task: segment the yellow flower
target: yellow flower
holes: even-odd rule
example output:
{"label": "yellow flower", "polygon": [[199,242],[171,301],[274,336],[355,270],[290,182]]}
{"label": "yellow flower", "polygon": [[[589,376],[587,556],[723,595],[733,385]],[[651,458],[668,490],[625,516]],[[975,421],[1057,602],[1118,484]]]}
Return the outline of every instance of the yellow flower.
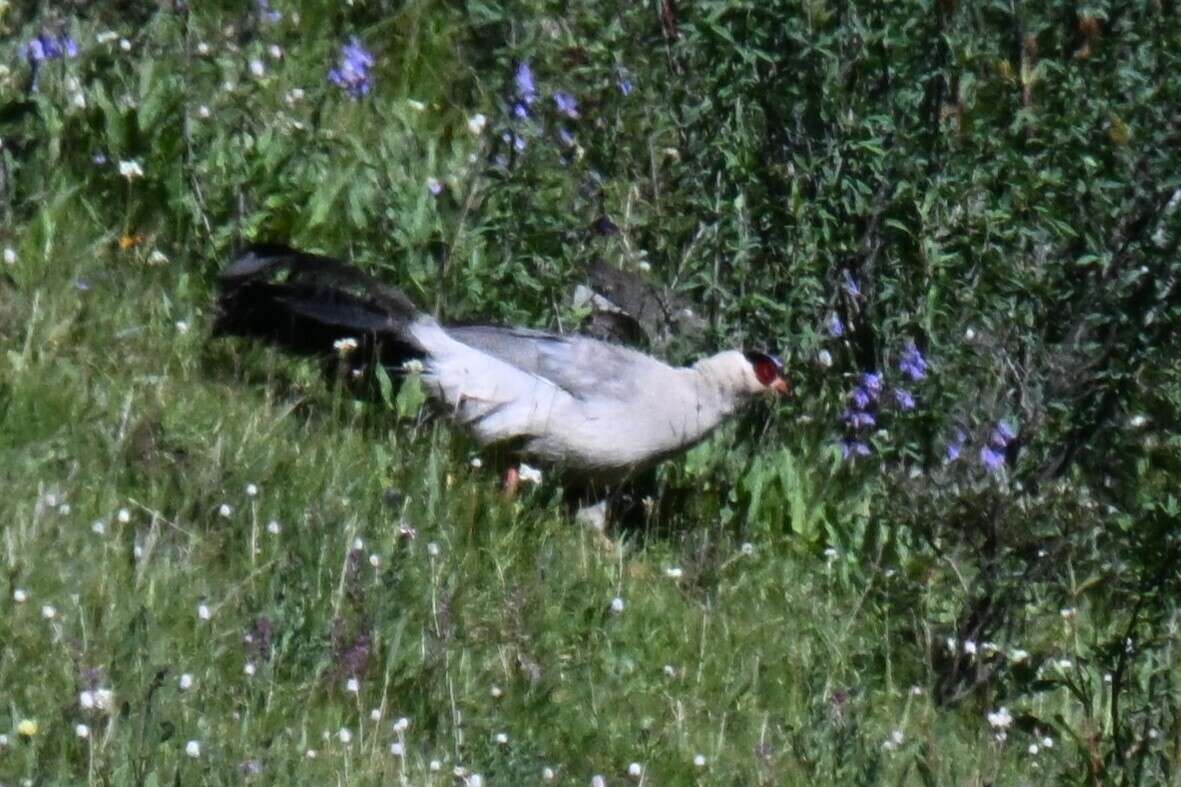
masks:
{"label": "yellow flower", "polygon": [[23,719],[17,725],[16,730],[20,736],[31,738],[36,735],[39,729],[38,723],[34,720],[30,719]]}

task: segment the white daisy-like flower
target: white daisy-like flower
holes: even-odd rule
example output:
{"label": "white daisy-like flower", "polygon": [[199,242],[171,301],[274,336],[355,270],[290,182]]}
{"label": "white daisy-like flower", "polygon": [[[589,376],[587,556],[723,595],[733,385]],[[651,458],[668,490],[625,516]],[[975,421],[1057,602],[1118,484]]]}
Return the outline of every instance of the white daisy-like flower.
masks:
{"label": "white daisy-like flower", "polygon": [[268,47],[268,53],[271,58],[277,60],[281,59],[283,55],[283,51],[281,47],[277,44],[273,44]]}
{"label": "white daisy-like flower", "polygon": [[97,535],[104,535],[106,531],[106,526],[104,522],[100,520],[96,520],[91,527],[92,532]]}
{"label": "white daisy-like flower", "polygon": [[353,694],[359,693],[360,687],[359,681],[355,678],[349,678],[346,682],[346,691]]}
{"label": "white daisy-like flower", "polygon": [[591,783],[591,787],[606,787],[607,783],[604,777],[597,774],[592,777]]}
{"label": "white daisy-like flower", "polygon": [[1037,755],[1039,752],[1039,747],[1037,743],[1030,743],[1027,750],[1030,755]]}
{"label": "white daisy-like flower", "polygon": [[290,90],[285,96],[285,100],[287,104],[292,105],[302,100],[305,96],[305,91],[301,88],[296,87]]}
{"label": "white daisy-like flower", "polygon": [[119,42],[119,46],[122,51],[128,52],[132,49],[132,45],[130,41],[126,38],[122,38]]}
{"label": "white daisy-like flower", "polygon": [[542,474],[541,470],[524,463],[521,463],[518,470],[521,482],[539,484],[542,482]]}
{"label": "white daisy-like flower", "polygon": [[1018,648],[1009,652],[1008,659],[1014,663],[1020,663],[1028,659],[1030,655],[1028,651]]}
{"label": "white daisy-like flower", "polygon": [[104,44],[111,43],[120,37],[115,31],[108,30],[98,33],[96,36],[96,42],[100,44]]}
{"label": "white daisy-like flower", "polygon": [[427,552],[430,557],[436,557],[440,554],[440,550],[439,545],[435,542],[429,542],[427,545]]}
{"label": "white daisy-like flower", "polygon": [[1067,670],[1071,669],[1074,665],[1072,660],[1067,658],[1056,660],[1055,665],[1059,670]]}
{"label": "white daisy-like flower", "polygon": [[487,117],[481,113],[477,113],[468,118],[467,127],[471,135],[478,136],[482,134],[487,124]]}
{"label": "white daisy-like flower", "polygon": [[148,257],[148,263],[152,265],[160,265],[167,264],[170,260],[160,249],[154,249]]}
{"label": "white daisy-like flower", "polygon": [[639,779],[643,773],[643,769],[639,762],[631,762],[627,768],[627,772],[630,777],[634,779]]}
{"label": "white daisy-like flower", "polygon": [[179,677],[178,682],[179,688],[183,691],[189,690],[193,685],[194,679],[191,673],[184,673]]}
{"label": "white daisy-like flower", "polygon": [[394,732],[400,735],[404,733],[408,728],[410,724],[409,719],[405,717],[401,717],[394,723],[393,728]]}
{"label": "white daisy-like flower", "polygon": [[336,735],[342,744],[349,744],[352,739],[352,734],[350,730],[346,728],[341,728]]}
{"label": "white daisy-like flower", "polygon": [[210,51],[210,45],[206,42],[202,41],[197,43],[196,49],[197,53],[202,56],[208,55]]}
{"label": "white daisy-like flower", "polygon": [[439,195],[443,190],[443,183],[438,179],[434,177],[428,177],[426,180],[426,185],[429,192],[433,195]]}
{"label": "white daisy-like flower", "polygon": [[382,717],[382,710],[379,708],[375,708],[370,711],[370,717],[371,721],[375,722],[379,722]]}
{"label": "white daisy-like flower", "polygon": [[185,752],[190,758],[198,758],[201,754],[201,745],[199,741],[195,740],[190,740],[186,743]]}
{"label": "white daisy-like flower", "polygon": [[218,508],[218,513],[220,517],[227,518],[232,517],[233,509],[228,503],[222,503]]}
{"label": "white daisy-like flower", "polygon": [[704,755],[700,754],[694,755],[693,762],[694,766],[698,768],[705,768],[707,761]]}
{"label": "white daisy-like flower", "polygon": [[1049,749],[1054,747],[1054,741],[1051,737],[1047,736],[1041,739],[1041,744],[1042,748]]}
{"label": "white daisy-like flower", "polygon": [[57,614],[56,608],[53,605],[47,604],[42,606],[41,611],[42,617],[48,620],[55,618]]}
{"label": "white daisy-like flower", "polygon": [[428,769],[432,772],[437,772],[441,770],[442,764],[439,760],[433,758],[428,765]]}
{"label": "white daisy-like flower", "polygon": [[260,78],[264,76],[266,71],[265,65],[261,59],[254,58],[249,62],[249,69],[253,76]]}
{"label": "white daisy-like flower", "polygon": [[334,341],[333,346],[334,350],[340,355],[344,356],[354,351],[359,347],[359,343],[357,339],[352,337],[346,337]]}
{"label": "white daisy-like flower", "polygon": [[20,604],[24,603],[28,600],[29,596],[27,591],[21,588],[15,588],[12,595],[14,603]]}
{"label": "white daisy-like flower", "polygon": [[404,756],[404,747],[402,743],[395,741],[390,744],[390,751],[391,755],[395,756],[400,757]]}
{"label": "white daisy-like flower", "polygon": [[1064,621],[1068,621],[1073,620],[1077,615],[1077,609],[1073,608],[1064,608],[1060,610],[1060,615]]}
{"label": "white daisy-like flower", "polygon": [[467,787],[483,787],[484,784],[482,775],[477,773],[471,773],[466,781]]}
{"label": "white daisy-like flower", "polygon": [[623,599],[619,597],[615,597],[611,602],[610,607],[612,613],[616,614],[620,614],[624,611],[625,605]]}
{"label": "white daisy-like flower", "polygon": [[675,679],[677,676],[677,670],[674,666],[670,664],[666,664],[663,668],[664,675],[671,679]]}
{"label": "white daisy-like flower", "polygon": [[501,732],[494,735],[494,741],[499,745],[507,745],[509,741],[508,734]]}
{"label": "white daisy-like flower", "polygon": [[753,544],[749,542],[745,542],[741,545],[740,550],[741,554],[748,557],[753,556],[755,552],[755,548]]}
{"label": "white daisy-like flower", "polygon": [[424,370],[424,365],[420,359],[413,358],[404,362],[401,367],[401,370],[409,374],[421,374]]}
{"label": "white daisy-like flower", "polygon": [[547,766],[543,768],[542,772],[542,776],[543,780],[547,782],[551,782],[555,780],[556,776],[555,772],[552,768]]}
{"label": "white daisy-like flower", "polygon": [[267,531],[272,535],[279,535],[281,532],[281,526],[279,522],[275,520],[270,520],[266,527]]}
{"label": "white daisy-like flower", "polygon": [[374,568],[378,568],[381,564],[381,556],[375,553],[371,553],[368,559],[370,565]]}
{"label": "white daisy-like flower", "polygon": [[1006,729],[1012,724],[1013,718],[1005,706],[986,714],[987,722],[994,728],[1000,730]]}
{"label": "white daisy-like flower", "polygon": [[966,655],[973,656],[977,654],[977,646],[974,641],[968,640],[963,643],[963,651]]}
{"label": "white daisy-like flower", "polygon": [[502,697],[503,693],[502,689],[498,686],[494,685],[490,688],[490,696],[494,699],[498,699]]}
{"label": "white daisy-like flower", "polygon": [[182,335],[187,335],[190,329],[189,322],[181,320],[183,321],[177,321],[175,325],[178,333]]}
{"label": "white daisy-like flower", "polygon": [[426,110],[427,106],[425,103],[414,99],[407,99],[407,103],[410,108],[417,112],[422,112]]}
{"label": "white daisy-like flower", "polygon": [[208,119],[212,114],[210,109],[207,105],[201,104],[203,105],[199,105],[196,111],[198,118],[203,119]]}
{"label": "white daisy-like flower", "polygon": [[910,688],[910,696],[920,696],[924,694],[924,690],[921,686],[915,685]]}
{"label": "white daisy-like flower", "polygon": [[133,160],[119,161],[118,168],[119,174],[129,180],[144,176],[144,171],[138,161]]}
{"label": "white daisy-like flower", "polygon": [[257,485],[253,483],[248,483],[245,487],[245,494],[249,497],[256,497],[259,493],[259,489]]}
{"label": "white daisy-like flower", "polygon": [[13,265],[17,262],[18,257],[16,251],[11,247],[5,247],[3,254],[3,259],[6,264]]}
{"label": "white daisy-like flower", "polygon": [[679,579],[683,577],[683,570],[679,567],[670,567],[665,569],[665,575],[672,579]]}
{"label": "white daisy-like flower", "polygon": [[307,749],[304,756],[308,759],[316,759],[318,753],[313,749]]}
{"label": "white daisy-like flower", "polygon": [[126,524],[130,522],[131,518],[130,511],[126,508],[121,508],[117,513],[116,518],[119,523]]}
{"label": "white daisy-like flower", "polygon": [[197,610],[198,618],[203,621],[209,621],[212,616],[211,608],[203,603],[198,605]]}
{"label": "white daisy-like flower", "polygon": [[85,723],[80,723],[75,726],[75,733],[78,738],[85,739],[89,737],[90,733],[89,727]]}

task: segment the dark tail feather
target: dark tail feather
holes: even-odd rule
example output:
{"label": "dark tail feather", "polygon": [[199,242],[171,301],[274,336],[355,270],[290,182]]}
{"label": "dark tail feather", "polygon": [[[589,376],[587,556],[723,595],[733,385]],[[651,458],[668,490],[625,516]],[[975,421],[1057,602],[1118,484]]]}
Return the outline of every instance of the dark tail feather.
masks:
{"label": "dark tail feather", "polygon": [[[376,362],[394,370],[407,360],[422,357],[422,348],[416,344],[407,329],[420,314],[414,304],[399,291],[336,259],[301,252],[279,245],[260,244],[247,247],[218,277],[217,317],[214,326],[214,335],[233,335],[257,339],[300,355],[342,359],[336,368],[348,369],[356,378]],[[357,349],[343,354],[336,343],[348,339],[357,341]]]}

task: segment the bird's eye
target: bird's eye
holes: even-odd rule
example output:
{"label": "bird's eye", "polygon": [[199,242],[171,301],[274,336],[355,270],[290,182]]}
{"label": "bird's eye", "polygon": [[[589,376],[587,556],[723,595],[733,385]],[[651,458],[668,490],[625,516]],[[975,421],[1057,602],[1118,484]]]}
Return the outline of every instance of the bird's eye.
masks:
{"label": "bird's eye", "polygon": [[757,352],[747,352],[746,357],[751,363],[757,379],[763,386],[770,386],[780,377],[783,369],[782,363],[777,357]]}

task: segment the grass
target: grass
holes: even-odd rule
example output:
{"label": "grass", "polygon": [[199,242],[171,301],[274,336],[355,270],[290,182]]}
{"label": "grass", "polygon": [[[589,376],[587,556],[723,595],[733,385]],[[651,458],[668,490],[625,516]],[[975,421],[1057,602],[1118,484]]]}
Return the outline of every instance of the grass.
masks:
{"label": "grass", "polygon": [[[555,318],[551,298],[576,280],[559,257],[528,281],[503,216],[514,198],[467,184],[468,201],[435,212],[419,186],[445,165],[466,174],[467,149],[435,142],[444,115],[466,110],[445,88],[474,79],[477,102],[499,90],[447,43],[465,31],[449,11],[421,3],[369,29],[415,40],[398,54],[401,75],[384,83],[380,123],[360,103],[328,104],[338,115],[313,150],[280,99],[295,85],[319,86],[342,37],[331,12],[309,3],[305,35],[289,42],[273,83],[218,94],[219,66],[210,62],[183,77],[168,67],[196,34],[163,12],[152,17],[133,54],[87,60],[93,80],[215,107],[213,118],[182,138],[140,114],[131,132],[64,114],[63,150],[22,162],[21,182],[42,184],[10,211],[17,220],[0,237],[15,258],[0,274],[0,784],[324,783],[493,784],[632,782],[647,784],[1026,784],[1076,778],[1110,719],[1102,673],[1083,661],[1094,645],[1086,606],[1063,614],[1055,597],[1030,591],[1028,640],[972,645],[995,683],[1040,680],[1039,690],[1021,695],[1011,729],[992,725],[1006,692],[946,704],[932,698],[950,647],[949,581],[967,594],[976,577],[952,558],[916,564],[872,511],[870,494],[829,461],[828,441],[803,428],[784,445],[752,445],[731,428],[661,471],[658,527],[614,532],[610,543],[574,525],[549,480],[509,503],[465,437],[414,409],[352,401],[307,364],[237,342],[211,339],[212,279],[235,237],[283,233],[344,254],[352,228],[366,226],[373,245],[352,250],[421,297],[464,288],[464,305],[545,324]],[[87,136],[146,161],[146,182],[81,170]],[[428,249],[443,228],[462,252],[449,280],[436,282]],[[213,38],[236,12],[216,9],[191,22]],[[1146,726],[1138,744],[1167,760],[1168,733]],[[375,175],[366,145],[376,139],[399,164]],[[242,114],[279,117],[267,132],[245,140]],[[261,180],[245,213],[232,219],[245,177]],[[752,465],[783,495],[750,491]],[[543,233],[534,239],[543,258],[562,243]],[[404,109],[409,98],[431,103],[426,113]],[[406,217],[387,238],[388,212]],[[752,416],[786,421],[799,409]],[[47,79],[40,102],[61,96]],[[155,160],[152,139],[172,140]],[[380,242],[408,249],[388,258]],[[154,57],[169,77],[149,74]]]}

